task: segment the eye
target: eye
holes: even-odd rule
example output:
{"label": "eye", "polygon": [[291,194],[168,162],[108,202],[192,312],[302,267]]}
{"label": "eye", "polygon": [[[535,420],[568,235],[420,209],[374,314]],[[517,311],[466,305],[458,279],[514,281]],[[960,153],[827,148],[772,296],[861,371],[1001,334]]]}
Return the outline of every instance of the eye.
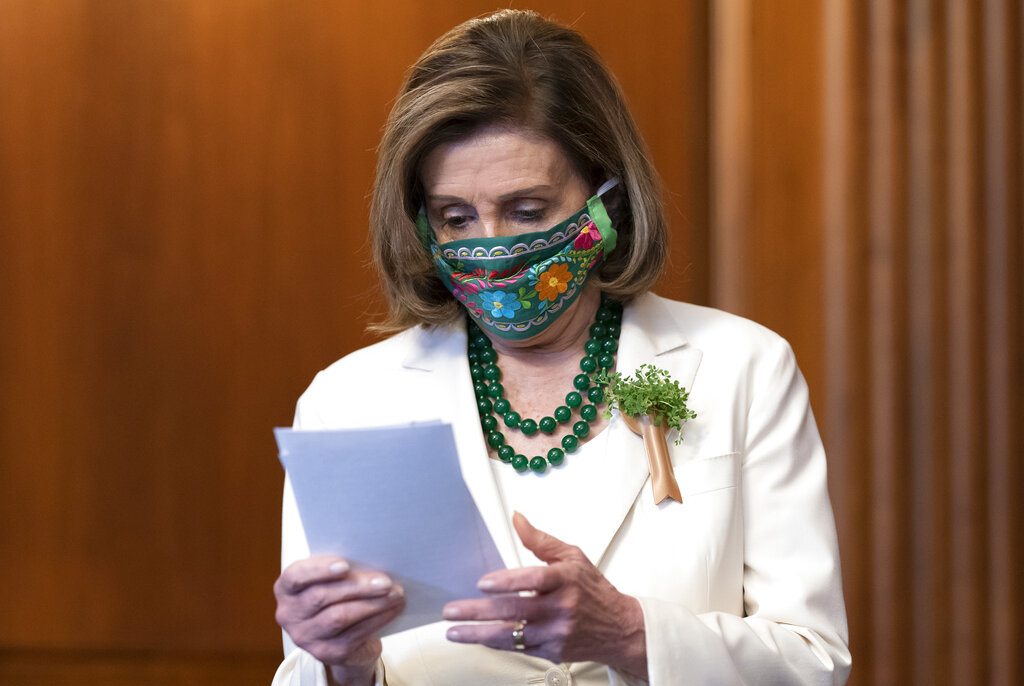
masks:
{"label": "eye", "polygon": [[454,229],[461,229],[466,227],[470,220],[468,216],[456,214],[447,214],[442,217],[442,226]]}
{"label": "eye", "polygon": [[541,221],[544,217],[545,213],[543,209],[530,209],[520,208],[512,211],[512,217],[514,221],[524,223],[533,223]]}

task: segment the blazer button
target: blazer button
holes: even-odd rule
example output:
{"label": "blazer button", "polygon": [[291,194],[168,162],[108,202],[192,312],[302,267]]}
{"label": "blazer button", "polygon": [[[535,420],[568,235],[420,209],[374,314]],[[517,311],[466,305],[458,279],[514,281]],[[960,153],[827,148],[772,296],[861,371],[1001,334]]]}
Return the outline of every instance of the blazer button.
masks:
{"label": "blazer button", "polygon": [[570,686],[572,683],[571,675],[567,672],[558,667],[553,667],[546,672],[545,677],[545,686]]}

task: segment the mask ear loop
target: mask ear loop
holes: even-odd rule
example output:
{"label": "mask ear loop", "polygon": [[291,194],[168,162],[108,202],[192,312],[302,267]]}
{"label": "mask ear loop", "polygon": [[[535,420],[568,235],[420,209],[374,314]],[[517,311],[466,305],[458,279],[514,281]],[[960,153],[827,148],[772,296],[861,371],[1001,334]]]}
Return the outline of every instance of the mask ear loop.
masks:
{"label": "mask ear loop", "polygon": [[614,187],[619,184],[619,179],[616,177],[611,177],[600,186],[595,194],[597,196],[601,196]]}
{"label": "mask ear loop", "polygon": [[609,253],[615,248],[617,241],[617,233],[604,206],[601,196],[619,183],[619,178],[613,177],[601,185],[594,196],[587,201],[588,210],[591,218],[597,226],[604,242],[604,253]]}

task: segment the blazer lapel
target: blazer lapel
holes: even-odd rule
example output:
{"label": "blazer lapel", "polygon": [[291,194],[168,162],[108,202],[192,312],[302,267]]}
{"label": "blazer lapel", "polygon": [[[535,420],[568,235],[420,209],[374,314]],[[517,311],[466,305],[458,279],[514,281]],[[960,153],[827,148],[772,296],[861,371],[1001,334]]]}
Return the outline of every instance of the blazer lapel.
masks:
{"label": "blazer lapel", "polygon": [[452,425],[463,478],[506,566],[512,569],[521,566],[510,521],[506,517],[500,492],[494,479],[482,430],[466,354],[467,339],[464,326],[419,328],[404,363],[407,368],[419,369],[437,375],[438,382],[429,385],[439,394],[423,401],[437,404],[438,414]]}
{"label": "blazer lapel", "polygon": [[[416,329],[404,366],[438,375],[438,381],[428,385],[439,394],[423,401],[437,403],[439,416],[452,424],[464,480],[507,567],[514,568],[522,564],[516,548],[513,530],[492,472],[478,413],[466,355],[466,334],[463,326]],[[594,564],[598,564],[649,477],[646,455],[642,439],[629,430],[616,412],[605,431],[609,433],[604,467],[588,486],[588,497],[578,500],[571,524],[560,532],[566,542],[579,546]],[[702,355],[701,351],[689,346],[685,336],[657,295],[646,294],[638,298],[625,309],[616,368],[625,375],[631,375],[643,362],[665,368],[684,388],[691,389]]]}
{"label": "blazer lapel", "polygon": [[[591,497],[579,502],[573,517],[572,533],[566,536],[567,542],[577,545],[595,565],[599,565],[604,554],[649,478],[647,458],[642,438],[632,433],[616,411],[607,428],[608,440],[604,467],[591,487]],[[685,336],[656,295],[646,293],[625,309],[616,369],[626,376],[632,375],[641,364],[653,364],[668,371],[687,390],[691,389],[702,355],[701,351],[689,346]]]}

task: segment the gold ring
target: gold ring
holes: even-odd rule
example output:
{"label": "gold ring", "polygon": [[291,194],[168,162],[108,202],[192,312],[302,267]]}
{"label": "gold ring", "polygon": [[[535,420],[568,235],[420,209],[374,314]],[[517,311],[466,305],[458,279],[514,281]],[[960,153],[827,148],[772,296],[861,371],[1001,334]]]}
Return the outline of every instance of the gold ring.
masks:
{"label": "gold ring", "polygon": [[524,651],[526,648],[524,632],[527,621],[525,620],[519,620],[514,626],[512,632],[512,637],[515,650],[520,651]]}

